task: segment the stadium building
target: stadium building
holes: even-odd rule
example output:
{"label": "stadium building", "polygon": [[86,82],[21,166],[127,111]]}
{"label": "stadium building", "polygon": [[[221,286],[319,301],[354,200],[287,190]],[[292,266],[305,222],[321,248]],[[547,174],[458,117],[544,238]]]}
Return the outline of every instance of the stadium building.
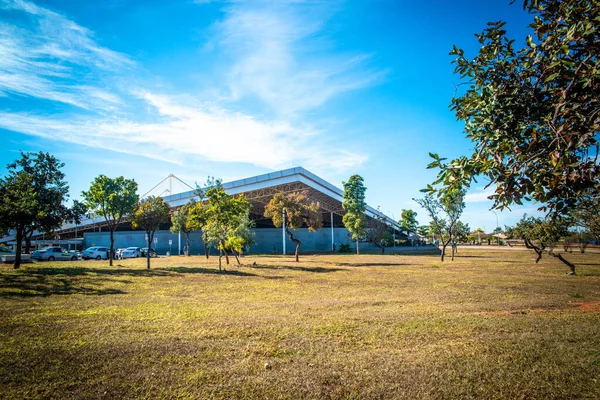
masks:
{"label": "stadium building", "polygon": [[[309,232],[307,228],[301,228],[294,231],[297,238],[302,241],[301,252],[316,252],[331,251],[347,242],[354,249],[354,242],[341,220],[345,212],[342,207],[343,191],[312,173],[301,167],[297,167],[225,183],[222,185],[229,195],[245,194],[246,198],[252,203],[251,217],[255,222],[254,234],[256,242],[247,253],[294,253],[295,245],[282,228],[276,228],[271,221],[263,216],[264,207],[276,193],[286,193],[305,191],[310,199],[319,202],[323,217],[323,229],[316,232]],[[80,225],[66,224],[58,232],[58,236],[45,240],[41,235],[36,238],[37,244],[60,244],[64,247],[77,248],[85,248],[93,246],[110,246],[110,241],[108,229],[102,217],[84,219]],[[170,224],[163,224],[155,234],[156,242],[153,246],[159,254],[181,254],[185,245],[185,235],[169,232]],[[145,232],[132,229],[130,222],[124,221],[115,232],[115,248],[135,247],[146,247]],[[174,210],[193,199],[200,200],[192,190],[172,194],[172,188],[166,190],[167,195],[161,196]],[[403,235],[398,224],[369,205],[366,212],[367,218],[382,217],[392,229],[395,235]],[[204,248],[200,231],[190,234],[190,254],[204,254]],[[367,243],[361,243],[361,249],[367,249],[372,246]]]}

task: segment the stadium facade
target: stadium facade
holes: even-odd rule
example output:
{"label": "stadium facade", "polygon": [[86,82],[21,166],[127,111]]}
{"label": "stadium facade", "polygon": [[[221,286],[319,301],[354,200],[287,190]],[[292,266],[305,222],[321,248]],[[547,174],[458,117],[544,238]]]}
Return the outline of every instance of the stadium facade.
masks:
{"label": "stadium facade", "polygon": [[[264,207],[276,193],[288,193],[305,191],[310,199],[319,202],[323,218],[323,229],[310,233],[306,227],[295,230],[295,236],[302,241],[301,251],[306,252],[331,251],[343,243],[348,243],[354,248],[354,242],[341,220],[345,212],[342,207],[343,191],[330,183],[301,167],[297,167],[224,183],[223,187],[229,195],[238,195],[243,193],[252,204],[251,217],[255,222],[254,232],[256,243],[249,249],[248,253],[292,253],[295,247],[282,228],[275,228],[271,221],[263,216]],[[87,218],[80,225],[66,224],[58,233],[61,239],[73,243],[77,243],[84,248],[95,246],[108,246],[110,242],[106,222],[101,218]],[[185,235],[169,232],[169,223],[160,227],[155,236],[157,241],[154,246],[159,254],[181,254],[185,245]],[[132,246],[146,247],[145,231],[133,230],[129,221],[124,221],[115,232],[115,248],[123,248]],[[200,200],[193,190],[162,197],[174,210],[193,199]],[[382,217],[396,234],[401,234],[401,228],[396,222],[369,205],[366,212],[367,218]],[[200,232],[193,232],[190,237],[191,241],[190,250],[192,254],[203,254],[204,248]],[[368,248],[369,244],[361,242],[361,247]]]}

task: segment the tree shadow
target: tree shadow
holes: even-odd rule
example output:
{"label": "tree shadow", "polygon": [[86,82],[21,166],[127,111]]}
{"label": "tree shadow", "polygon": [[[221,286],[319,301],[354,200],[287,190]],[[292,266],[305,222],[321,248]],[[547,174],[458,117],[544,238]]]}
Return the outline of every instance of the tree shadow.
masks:
{"label": "tree shadow", "polygon": [[101,283],[101,279],[97,279],[83,283],[64,278],[56,279],[50,279],[46,276],[37,274],[12,274],[0,276],[0,298],[5,297],[44,297],[52,295],[72,295],[72,294],[97,295],[126,294],[122,290],[110,288],[100,288],[95,286]]}
{"label": "tree shadow", "polygon": [[368,263],[370,262],[356,263],[341,263],[337,262],[333,264],[338,266],[353,267],[359,267],[380,266],[408,266],[413,265],[415,264],[403,263],[378,263],[374,262]]}
{"label": "tree shadow", "polygon": [[220,275],[243,276],[258,276],[255,274],[249,273],[236,270],[224,270],[220,271],[217,269],[206,268],[196,267],[170,267],[166,268],[161,268],[161,270],[166,271],[170,271],[182,274],[213,274]]}
{"label": "tree shadow", "polygon": [[320,273],[327,273],[334,272],[343,271],[343,269],[337,268],[310,267],[306,267],[282,266],[276,266],[262,265],[254,264],[249,267],[252,268],[264,269],[277,270],[289,270],[305,272]]}

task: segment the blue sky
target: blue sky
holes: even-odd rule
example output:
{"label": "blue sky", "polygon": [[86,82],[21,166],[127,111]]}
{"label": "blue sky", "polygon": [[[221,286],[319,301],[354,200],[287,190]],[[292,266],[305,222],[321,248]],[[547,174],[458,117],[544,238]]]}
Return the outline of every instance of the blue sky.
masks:
{"label": "blue sky", "polygon": [[[508,0],[468,0],[419,2],[398,0],[314,1],[107,0],[103,1],[31,1],[0,0],[0,133],[5,140],[0,156],[2,166],[18,157],[18,151],[48,151],[66,163],[65,168],[73,199],[99,174],[135,178],[142,194],[171,173],[191,184],[204,182],[208,175],[230,180],[301,165],[337,186],[355,172],[365,177],[368,203],[397,219],[404,208],[416,209],[420,224],[430,220],[411,199],[423,195],[418,191],[433,180],[436,172],[426,169],[429,151],[453,158],[473,149],[448,106],[458,83],[448,54],[454,43],[472,55],[478,50],[475,35],[491,20],[506,20],[509,33],[520,43],[524,41],[530,17]],[[482,184],[471,189],[463,219],[473,227],[495,228],[496,221]],[[533,213],[536,205],[528,205],[509,212],[497,212],[500,225],[513,224],[524,212]]]}

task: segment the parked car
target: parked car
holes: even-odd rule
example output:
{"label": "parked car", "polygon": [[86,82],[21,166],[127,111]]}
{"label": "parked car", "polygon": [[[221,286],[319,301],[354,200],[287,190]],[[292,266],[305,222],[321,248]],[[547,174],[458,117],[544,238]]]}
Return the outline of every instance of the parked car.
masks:
{"label": "parked car", "polygon": [[77,255],[73,254],[66,250],[60,247],[49,247],[44,249],[34,251],[31,256],[32,260],[45,261],[66,261],[68,260],[75,261],[78,259]]}
{"label": "parked car", "polygon": [[104,259],[108,259],[109,249],[106,247],[90,247],[82,252],[82,257],[84,260],[93,259],[99,260]]}
{"label": "parked car", "polygon": [[134,258],[141,257],[142,255],[142,249],[138,247],[128,247],[128,248],[124,250],[122,254],[122,258]]}
{"label": "parked car", "polygon": [[[141,249],[141,255],[142,257],[146,257],[148,252],[148,248],[146,247],[142,248]],[[156,251],[152,248],[150,248],[150,257],[156,257],[158,256]]]}
{"label": "parked car", "polygon": [[12,251],[7,247],[0,245],[0,255],[9,255],[16,254]]}
{"label": "parked car", "polygon": [[120,259],[124,258],[122,256],[123,252],[127,249],[123,248],[120,248],[115,251],[115,259]]}

